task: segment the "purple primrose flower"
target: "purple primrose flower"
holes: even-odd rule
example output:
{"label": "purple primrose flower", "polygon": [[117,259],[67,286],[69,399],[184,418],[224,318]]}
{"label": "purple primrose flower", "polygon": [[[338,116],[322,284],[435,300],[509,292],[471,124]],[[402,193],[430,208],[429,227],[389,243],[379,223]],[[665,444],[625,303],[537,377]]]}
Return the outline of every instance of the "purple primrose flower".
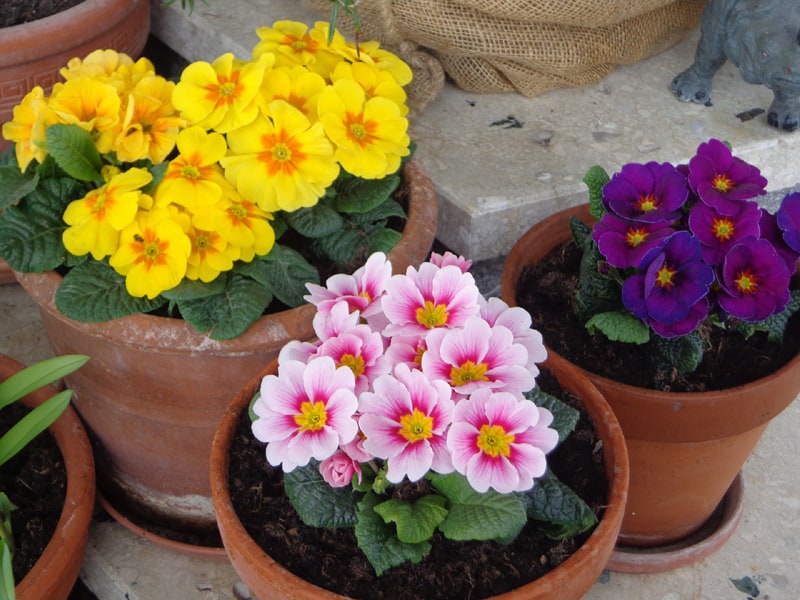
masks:
{"label": "purple primrose flower", "polygon": [[[786,232],[781,229],[778,224],[778,215],[770,213],[762,208],[761,217],[759,225],[762,239],[769,240],[775,248],[778,254],[784,261],[790,273],[794,273],[797,268],[797,261],[800,256],[800,250],[795,250],[785,242]],[[779,209],[778,214],[782,213]]]}
{"label": "purple primrose flower", "polygon": [[690,160],[688,181],[690,187],[704,203],[716,209],[724,215],[738,215],[740,202],[764,194],[767,181],[760,173],[759,169],[732,155],[730,149],[719,140],[713,139],[700,145],[694,157]]}
{"label": "purple primrose flower", "polygon": [[800,192],[794,192],[785,196],[782,200],[781,205],[776,214],[777,221],[777,225],[783,233],[783,239],[790,248],[800,254]]}
{"label": "purple primrose flower", "polygon": [[673,337],[690,333],[707,314],[709,289],[714,280],[714,271],[702,259],[702,250],[699,240],[686,231],[679,231],[664,240],[660,246],[652,249],[644,258],[637,273],[625,281],[622,291],[623,303],[634,315],[650,325],[656,333],[664,337]]}
{"label": "purple primrose flower", "polygon": [[668,163],[649,162],[645,164],[628,163],[604,186],[602,199],[604,207],[621,218],[649,223],[671,223],[680,217],[682,206],[689,194],[685,177],[672,165]]}
{"label": "purple primrose flower", "polygon": [[726,255],[721,268],[718,301],[721,308],[733,316],[742,320],[752,322],[762,321],[770,316],[783,310],[790,300],[789,283],[791,273],[771,243],[764,239],[747,238],[731,248]]}
{"label": "purple primrose flower", "polygon": [[605,212],[601,220],[592,228],[592,238],[596,242],[601,253],[612,266],[619,268],[638,267],[645,254],[654,247],[660,244],[662,240],[676,231],[663,223],[648,223],[623,219],[610,212]]}
{"label": "purple primrose flower", "polygon": [[690,209],[688,222],[690,230],[699,240],[702,246],[703,257],[706,262],[713,266],[721,262],[730,247],[746,237],[759,237],[760,233],[759,223],[761,216],[761,210],[756,202],[747,201],[740,203],[738,214],[725,215],[713,208],[701,202],[697,203]]}

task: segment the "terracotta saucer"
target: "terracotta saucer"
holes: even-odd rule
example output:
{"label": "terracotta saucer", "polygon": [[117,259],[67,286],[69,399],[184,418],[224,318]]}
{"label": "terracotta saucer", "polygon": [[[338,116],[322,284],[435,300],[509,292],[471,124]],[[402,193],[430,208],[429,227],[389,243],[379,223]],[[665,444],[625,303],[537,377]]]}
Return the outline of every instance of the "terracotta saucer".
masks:
{"label": "terracotta saucer", "polygon": [[729,540],[741,520],[743,510],[744,490],[744,482],[740,471],[712,516],[698,531],[679,541],[668,545],[649,548],[642,548],[617,545],[607,566],[607,570],[626,573],[641,574],[657,573],[669,571],[698,562],[715,552]]}

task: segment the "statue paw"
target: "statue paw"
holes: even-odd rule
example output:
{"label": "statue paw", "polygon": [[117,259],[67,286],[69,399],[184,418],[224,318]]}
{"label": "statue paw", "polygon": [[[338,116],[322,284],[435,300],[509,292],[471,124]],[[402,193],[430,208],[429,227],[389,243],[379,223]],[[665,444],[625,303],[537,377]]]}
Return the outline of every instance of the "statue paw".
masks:
{"label": "statue paw", "polygon": [[787,131],[794,131],[800,127],[800,101],[796,100],[788,101],[784,101],[774,100],[767,113],[767,120],[770,126]]}
{"label": "statue paw", "polygon": [[711,106],[711,80],[707,78],[698,76],[691,67],[675,77],[672,82],[671,89],[679,100],[685,102],[693,102]]}

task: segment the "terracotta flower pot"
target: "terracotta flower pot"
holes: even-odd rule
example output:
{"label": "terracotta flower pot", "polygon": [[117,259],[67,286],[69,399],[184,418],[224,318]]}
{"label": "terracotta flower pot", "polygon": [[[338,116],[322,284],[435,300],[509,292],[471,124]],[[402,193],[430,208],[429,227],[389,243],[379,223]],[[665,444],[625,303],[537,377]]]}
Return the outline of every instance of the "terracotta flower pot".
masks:
{"label": "terracotta flower pot", "polygon": [[[102,323],[78,322],[65,317],[55,307],[54,296],[62,278],[55,272],[40,274],[16,274],[23,288],[39,304],[46,334],[55,354],[81,353],[93,357],[86,366],[66,379],[75,393],[73,403],[100,446],[97,451],[99,488],[108,502],[125,504],[147,518],[175,529],[210,529],[215,525],[207,473],[210,446],[217,424],[234,390],[238,389],[275,356],[287,340],[312,338],[313,307],[308,305],[262,317],[237,339],[217,342],[197,332],[182,320],[139,314]],[[388,255],[397,270],[424,261],[434,240],[438,210],[435,190],[425,170],[414,160],[404,169],[403,182],[409,190],[409,211],[402,238]]]}
{"label": "terracotta flower pot", "polygon": [[[630,493],[620,536],[622,545],[664,547],[678,542],[703,527],[723,500],[770,421],[792,402],[800,390],[800,359],[799,355],[775,373],[748,384],[725,390],[696,393],[665,392],[626,385],[584,370],[612,407],[624,431],[631,465]],[[524,268],[540,260],[554,248],[571,239],[568,220],[573,214],[588,224],[594,223],[586,204],[554,214],[537,224],[518,240],[507,257],[502,274],[501,295],[508,304],[516,305],[517,285]],[[617,555],[610,566],[616,570],[647,572],[666,570],[698,560],[721,546],[733,532],[734,523],[712,544],[706,544],[700,549],[671,552],[660,559],[655,552],[651,561]]]}
{"label": "terracotta flower pot", "polygon": [[[568,559],[544,576],[522,587],[493,598],[507,600],[568,600],[581,598],[597,580],[611,555],[621,523],[628,486],[628,464],[624,442],[619,425],[610,409],[595,387],[572,365],[557,356],[549,357],[544,366],[554,373],[562,386],[581,398],[603,444],[603,457],[609,485],[607,508],[597,526],[585,543]],[[211,454],[210,471],[213,499],[223,543],[234,568],[256,598],[263,600],[303,600],[338,599],[342,596],[318,587],[291,573],[265,553],[248,534],[238,517],[231,501],[231,491],[228,484],[229,452],[235,431],[264,375],[276,372],[277,365],[275,361],[246,385],[236,396],[228,408],[214,438]]]}
{"label": "terracotta flower pot", "polygon": [[[149,0],[85,0],[79,4],[60,13],[42,19],[3,29],[0,38],[0,124],[11,120],[14,106],[35,86],[41,86],[47,93],[60,78],[59,71],[71,58],[85,55],[97,49],[111,48],[137,58],[146,43],[150,28],[150,11]],[[4,150],[11,144],[0,137],[0,151]]]}
{"label": "terracotta flower pot", "polygon": [[[95,492],[95,472],[91,445],[80,419],[72,407],[68,408],[49,429],[55,438],[63,458],[67,475],[67,486],[64,507],[56,527],[56,531],[40,557],[28,574],[15,586],[17,600],[66,600],[78,577],[88,541],[89,529],[94,508]],[[56,391],[51,387],[45,387],[31,393],[22,400],[25,406],[33,408],[47,400]],[[25,367],[17,361],[0,353],[0,380],[4,380]]]}

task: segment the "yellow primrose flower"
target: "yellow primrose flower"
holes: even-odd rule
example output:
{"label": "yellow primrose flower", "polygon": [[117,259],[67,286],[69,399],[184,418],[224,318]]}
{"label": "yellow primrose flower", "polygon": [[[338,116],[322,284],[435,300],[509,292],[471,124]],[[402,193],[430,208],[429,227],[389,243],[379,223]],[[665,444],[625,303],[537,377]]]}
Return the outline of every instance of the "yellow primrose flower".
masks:
{"label": "yellow primrose flower", "polygon": [[119,125],[120,99],[114,86],[86,77],[81,77],[67,81],[61,86],[55,86],[49,105],[61,122],[78,125],[87,131],[96,133],[95,144],[101,154],[111,151],[116,129]]}
{"label": "yellow primrose flower", "polygon": [[272,65],[272,57],[266,55],[253,62],[244,62],[234,58],[233,54],[227,52],[211,64],[201,61],[194,62],[185,68],[173,94],[173,103],[190,124],[195,124],[224,133],[248,124],[257,116],[259,110],[256,101],[265,70]]}
{"label": "yellow primrose flower", "polygon": [[310,31],[305,23],[286,20],[275,22],[272,27],[262,27],[255,30],[261,41],[253,48],[253,55],[254,59],[266,54],[275,55],[275,67],[284,66],[288,67],[303,66],[327,79],[329,75],[335,67],[342,59],[341,53],[336,52],[335,48],[346,45],[346,41],[342,35],[336,32],[334,37],[333,44],[329,46],[327,42],[327,28],[324,33],[319,30],[319,25]]}
{"label": "yellow primrose flower", "polygon": [[84,198],[71,202],[64,211],[63,219],[69,227],[62,233],[62,240],[67,250],[73,255],[80,256],[90,253],[94,259],[99,260],[114,253],[118,248],[120,231],[134,221],[142,194],[141,188],[152,181],[152,176],[146,169],[134,168],[122,173],[116,168],[104,170],[107,183],[88,193]]}
{"label": "yellow primrose flower", "polygon": [[326,133],[337,147],[335,156],[345,170],[356,176],[367,179],[380,178],[395,172],[400,166],[401,157],[408,155],[410,139],[407,134],[408,122],[395,102],[381,97],[366,98],[364,90],[354,80],[342,79],[335,82],[320,94],[318,112]]}
{"label": "yellow primrose flower", "polygon": [[221,272],[230,271],[233,267],[233,262],[239,258],[240,252],[238,248],[229,244],[220,234],[214,231],[207,231],[191,228],[188,233],[192,246],[191,253],[188,258],[186,275],[187,279],[209,282],[217,278]]}
{"label": "yellow primrose flower", "polygon": [[170,162],[163,178],[156,188],[155,197],[158,207],[172,203],[191,208],[211,205],[219,201],[223,195],[223,188],[229,185],[218,162],[227,153],[227,144],[223,135],[215,132],[206,132],[202,127],[194,126],[181,131],[177,137],[178,156]]}
{"label": "yellow primrose flower", "polygon": [[37,160],[40,164],[47,155],[44,145],[46,125],[57,120],[52,112],[48,109],[43,89],[39,86],[35,86],[32,90],[25,95],[20,103],[14,107],[12,120],[2,124],[2,135],[7,141],[16,142],[15,153],[21,171],[24,172],[32,161]]}
{"label": "yellow primrose flower", "polygon": [[156,209],[155,210],[138,212],[136,220],[121,232],[119,249],[109,258],[109,264],[119,273],[125,277],[126,289],[131,296],[138,297],[146,296],[150,299],[178,285],[186,273],[187,261],[191,251],[191,242],[179,221],[172,218],[169,209]]}
{"label": "yellow primrose flower", "polygon": [[249,263],[257,255],[267,255],[274,245],[275,239],[275,233],[270,223],[271,215],[262,210],[255,204],[240,197],[235,193],[227,196],[220,203],[212,207],[201,208],[195,212],[192,221],[192,226],[205,231],[216,231],[228,245],[231,252],[237,249],[239,254],[236,259]]}
{"label": "yellow primrose flower", "polygon": [[110,78],[120,66],[133,64],[132,58],[126,54],[118,52],[112,49],[99,49],[92,52],[82,59],[77,57],[70,59],[65,67],[60,70],[60,74],[66,81],[81,77],[88,77],[102,80]]}
{"label": "yellow primrose flower", "polygon": [[114,150],[118,159],[126,163],[147,158],[154,164],[162,163],[173,149],[183,121],[176,113],[171,103],[171,96],[175,84],[159,76],[143,77],[128,96],[125,114],[121,129],[115,140]]}
{"label": "yellow primrose flower", "polygon": [[270,212],[281,210],[293,211],[299,208],[314,206],[339,173],[339,166],[333,158],[333,147],[325,135],[319,122],[312,124],[305,115],[285,101],[277,100],[268,105],[266,116],[260,116],[251,124],[228,134],[230,154],[220,161],[225,171],[226,178],[231,181],[245,198],[256,202],[261,209]]}
{"label": "yellow primrose flower", "polygon": [[401,115],[406,116],[408,112],[405,90],[398,84],[389,72],[381,70],[373,64],[365,62],[350,63],[342,61],[336,68],[332,76],[332,82],[341,79],[351,79],[360,85],[364,90],[368,99],[380,96],[394,101],[400,108]]}
{"label": "yellow primrose flower", "polygon": [[259,99],[260,105],[265,112],[271,102],[278,99],[284,100],[299,110],[313,122],[317,120],[317,97],[327,84],[325,80],[319,75],[309,71],[305,67],[298,66],[293,68],[285,67],[278,67],[265,74]]}
{"label": "yellow primrose flower", "polygon": [[406,86],[412,81],[413,73],[409,65],[393,53],[380,47],[379,42],[373,40],[364,42],[359,45],[360,55],[360,60],[366,62],[370,62],[376,66],[381,70],[389,72],[400,86]]}

